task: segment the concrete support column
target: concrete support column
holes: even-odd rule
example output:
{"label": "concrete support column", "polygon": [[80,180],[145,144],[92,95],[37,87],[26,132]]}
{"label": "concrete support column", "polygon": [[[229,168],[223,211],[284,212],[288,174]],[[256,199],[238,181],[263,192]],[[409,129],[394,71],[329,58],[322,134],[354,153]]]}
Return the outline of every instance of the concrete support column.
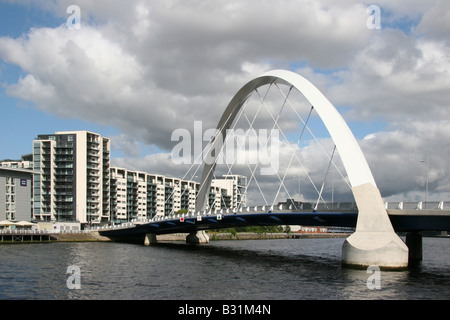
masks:
{"label": "concrete support column", "polygon": [[186,238],[186,243],[192,244],[196,244],[209,243],[209,236],[204,232],[206,231],[197,231],[189,234]]}
{"label": "concrete support column", "polygon": [[155,244],[157,243],[157,239],[155,234],[153,234],[149,233],[145,235],[144,244],[144,245],[149,246],[153,244]]}
{"label": "concrete support column", "polygon": [[423,258],[422,236],[422,234],[418,232],[408,232],[406,236],[406,245],[408,246],[409,252],[409,263],[412,264],[421,262]]}
{"label": "concrete support column", "polygon": [[405,269],[408,265],[408,248],[404,242],[398,236],[393,228],[383,202],[378,188],[369,183],[354,188],[352,189],[358,208],[358,219],[356,229],[354,234],[347,238],[343,245],[342,252],[342,265],[359,268],[366,268],[372,265],[377,266],[383,269]]}

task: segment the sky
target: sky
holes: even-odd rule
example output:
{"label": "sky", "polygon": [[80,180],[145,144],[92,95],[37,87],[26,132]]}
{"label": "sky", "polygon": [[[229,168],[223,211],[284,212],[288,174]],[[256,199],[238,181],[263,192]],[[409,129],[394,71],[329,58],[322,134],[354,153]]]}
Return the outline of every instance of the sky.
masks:
{"label": "sky", "polygon": [[[311,81],[340,111],[361,146],[384,198],[391,201],[424,201],[427,181],[429,200],[450,200],[450,143],[450,2],[445,0],[418,1],[382,0],[371,2],[351,0],[192,0],[150,1],[0,0],[0,94],[1,126],[0,159],[14,159],[31,152],[32,141],[37,135],[69,130],[89,130],[111,138],[113,164],[131,169],[182,177],[184,168],[170,162],[170,152],[174,145],[170,135],[177,127],[192,130],[195,121],[202,121],[204,128],[214,128],[231,98],[247,82],[269,70],[284,69],[296,72]],[[317,147],[312,141],[302,151],[309,170],[315,175],[318,161],[315,156]],[[367,27],[374,13],[366,10],[371,4],[380,8],[379,28]],[[74,28],[73,11],[68,9],[72,4],[79,8],[79,28]],[[300,171],[298,189],[304,190],[293,196],[307,197]],[[290,188],[297,190],[297,183],[292,179]],[[341,192],[336,185],[336,197]]]}

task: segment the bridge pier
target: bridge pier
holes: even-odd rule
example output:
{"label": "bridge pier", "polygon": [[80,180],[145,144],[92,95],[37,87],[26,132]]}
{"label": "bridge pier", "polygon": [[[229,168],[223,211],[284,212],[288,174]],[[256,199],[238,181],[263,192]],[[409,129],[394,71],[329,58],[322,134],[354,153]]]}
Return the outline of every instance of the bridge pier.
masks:
{"label": "bridge pier", "polygon": [[419,232],[408,232],[406,236],[406,245],[408,246],[409,250],[409,264],[416,264],[422,261],[423,257],[422,238],[422,234]]}
{"label": "bridge pier", "polygon": [[366,268],[372,265],[377,266],[383,269],[404,269],[408,267],[408,248],[406,245],[395,232],[393,228],[383,202],[378,188],[370,183],[352,188],[359,211],[356,229],[354,234],[347,238],[342,247],[342,265],[357,268]]}
{"label": "bridge pier", "polygon": [[191,244],[196,244],[209,243],[209,236],[204,232],[206,231],[197,231],[189,234],[186,238],[186,243]]}
{"label": "bridge pier", "polygon": [[144,243],[144,245],[149,246],[153,244],[155,244],[157,243],[157,239],[155,234],[149,233],[147,234],[145,234]]}
{"label": "bridge pier", "polygon": [[394,235],[382,232],[356,232],[344,241],[342,252],[342,265],[346,267],[361,268],[366,268],[370,266],[376,266],[386,270],[397,270],[406,269],[408,266],[408,249],[403,241],[395,234]]}

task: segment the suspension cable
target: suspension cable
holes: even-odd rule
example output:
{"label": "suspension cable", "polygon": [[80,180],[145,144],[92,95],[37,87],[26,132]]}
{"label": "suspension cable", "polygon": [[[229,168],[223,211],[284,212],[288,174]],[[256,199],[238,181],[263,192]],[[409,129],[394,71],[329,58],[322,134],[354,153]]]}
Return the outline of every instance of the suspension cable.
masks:
{"label": "suspension cable", "polygon": [[331,156],[330,159],[325,176],[321,187],[320,194],[319,192],[318,198],[316,204],[314,208],[315,212],[317,210],[320,199],[325,202],[322,197],[322,193],[324,188],[325,182],[329,173],[331,164],[332,164],[332,160],[334,156],[336,149],[336,145],[334,145],[333,151]]}

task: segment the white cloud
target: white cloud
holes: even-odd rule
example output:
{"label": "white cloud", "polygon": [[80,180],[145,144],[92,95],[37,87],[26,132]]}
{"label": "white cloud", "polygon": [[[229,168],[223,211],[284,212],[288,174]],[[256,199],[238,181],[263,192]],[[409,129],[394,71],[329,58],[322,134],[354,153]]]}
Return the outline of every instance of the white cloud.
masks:
{"label": "white cloud", "polygon": [[[35,103],[37,108],[65,117],[74,117],[116,127],[123,131],[139,137],[147,143],[169,148],[168,138],[173,129],[192,124],[194,120],[202,120],[213,128],[219,114],[239,87],[258,73],[277,66],[287,66],[292,61],[310,60],[317,65],[343,66],[365,43],[367,35],[364,22],[366,14],[364,6],[352,4],[343,7],[330,3],[319,4],[315,1],[298,2],[286,0],[275,6],[272,1],[229,2],[173,1],[132,2],[125,4],[118,2],[85,1],[79,3],[81,11],[81,30],[67,30],[63,22],[59,28],[46,28],[32,29],[26,36],[16,39],[0,38],[0,55],[2,59],[19,66],[31,76],[8,88],[8,93]],[[44,7],[67,19],[66,9],[71,1],[57,1],[52,8],[48,3]],[[54,94],[45,95],[36,89],[41,87]],[[329,52],[333,52],[331,60]]]}
{"label": "white cloud", "polygon": [[[76,118],[118,128],[122,133],[111,142],[132,158],[117,160],[118,164],[150,172],[161,171],[175,174],[181,172],[166,161],[166,154],[158,154],[141,159],[136,158],[138,144],[154,145],[163,150],[171,150],[171,132],[177,128],[191,129],[195,121],[201,120],[205,129],[215,127],[225,107],[240,87],[257,75],[274,68],[294,69],[312,81],[337,107],[345,107],[347,120],[364,120],[382,119],[392,131],[373,133],[361,141],[370,162],[375,163],[376,178],[385,195],[391,196],[420,190],[421,178],[414,174],[416,161],[404,166],[401,161],[410,160],[412,147],[418,153],[433,146],[438,150],[446,150],[442,144],[449,136],[444,119],[450,119],[450,45],[448,38],[450,8],[447,1],[386,1],[377,2],[382,10],[382,30],[368,30],[366,6],[358,1],[303,1],[283,0],[275,3],[271,0],[225,1],[176,0],[172,1],[78,1],[81,11],[81,30],[65,29],[66,9],[74,1],[64,0],[51,2],[20,0],[20,5],[30,5],[52,12],[61,19],[61,28],[34,28],[21,38],[0,37],[0,58],[21,68],[27,75],[5,88],[8,94],[34,103],[36,108],[63,117]],[[450,167],[429,149],[433,165],[430,173],[431,191],[447,193],[449,183],[445,175]],[[314,155],[312,144],[306,149],[305,160]],[[296,127],[291,118],[282,123],[290,128]],[[394,175],[386,168],[399,168]]]}
{"label": "white cloud", "polygon": [[437,121],[420,121],[398,124],[398,129],[393,131],[381,132],[372,135],[371,139],[361,141],[361,146],[371,167],[378,185],[385,197],[415,201],[424,200],[424,192],[426,180],[426,166],[421,160],[428,161],[429,166],[428,170],[430,199],[439,200],[447,200],[450,194],[450,186],[448,176],[450,169],[445,155],[450,154],[450,148],[447,142],[450,138],[450,123],[447,119]]}
{"label": "white cloud", "polygon": [[327,90],[329,98],[337,105],[353,107],[348,116],[354,119],[369,119],[380,118],[388,121],[437,120],[450,117],[450,59],[448,54],[450,47],[442,43],[410,37],[397,30],[385,30],[382,34],[374,36],[372,42],[357,54],[347,70],[337,71],[328,77],[320,76],[318,82]]}

